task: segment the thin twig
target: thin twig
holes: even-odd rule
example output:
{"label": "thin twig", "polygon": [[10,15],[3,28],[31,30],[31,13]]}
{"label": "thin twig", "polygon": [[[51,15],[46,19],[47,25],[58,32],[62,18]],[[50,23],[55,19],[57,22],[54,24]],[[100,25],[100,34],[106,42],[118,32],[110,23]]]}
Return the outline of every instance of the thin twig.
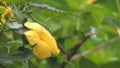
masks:
{"label": "thin twig", "polygon": [[90,54],[106,46],[109,44],[110,44],[118,40],[119,38],[120,37],[115,37],[106,42],[101,44],[90,50],[83,52],[84,53],[74,55],[70,60],[70,61],[74,61],[82,57],[85,57]]}
{"label": "thin twig", "polygon": [[58,43],[58,46],[61,51],[64,55],[66,58],[69,54],[69,53],[65,51],[60,43]]}
{"label": "thin twig", "polygon": [[[86,42],[90,37],[93,33],[89,32],[84,35],[83,40],[82,40],[76,44],[72,51],[73,51],[70,55],[66,55],[68,56],[66,57],[69,62],[73,56],[77,53],[82,44]],[[63,62],[61,65],[61,68],[65,68],[67,64],[67,62]]]}
{"label": "thin twig", "polygon": [[83,40],[82,40],[76,44],[74,48],[73,47],[73,52],[71,53],[71,57],[72,56],[77,53],[82,44],[86,42],[90,37],[93,33],[91,32],[89,32],[85,34],[83,38]]}

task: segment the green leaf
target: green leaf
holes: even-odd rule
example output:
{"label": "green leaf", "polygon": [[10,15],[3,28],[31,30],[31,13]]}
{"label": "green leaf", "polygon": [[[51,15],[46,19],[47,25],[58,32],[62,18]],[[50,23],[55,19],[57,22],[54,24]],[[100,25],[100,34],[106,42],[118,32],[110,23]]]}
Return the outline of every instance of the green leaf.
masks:
{"label": "green leaf", "polygon": [[100,6],[102,5],[91,5],[93,6],[89,6],[88,5],[87,10],[91,12],[92,16],[96,22],[97,24],[98,22],[98,25],[103,21],[104,17],[104,9]]}
{"label": "green leaf", "polygon": [[18,29],[22,27],[22,24],[16,23],[18,22],[14,22],[12,23],[8,23],[8,26],[12,29]]}
{"label": "green leaf", "polygon": [[21,34],[16,31],[14,31],[12,32],[14,40],[16,40],[20,38],[21,38]]}
{"label": "green leaf", "polygon": [[80,67],[81,68],[101,68],[99,66],[92,61],[88,59],[84,58],[81,58],[80,63],[79,61]]}
{"label": "green leaf", "polygon": [[111,16],[105,16],[104,21],[106,23],[107,23],[113,27],[116,28],[120,27],[120,20],[119,19],[120,17],[116,17],[118,18]]}
{"label": "green leaf", "polygon": [[[107,10],[109,10],[112,14],[113,11],[117,12],[118,11],[116,3],[116,0],[109,0],[111,1],[107,0],[99,0],[99,3],[103,5],[104,6],[106,7],[103,7]],[[109,2],[108,3],[108,1],[109,1]],[[120,1],[119,0],[119,2],[120,2]]]}
{"label": "green leaf", "polygon": [[[17,21],[23,25],[23,23],[27,22],[26,21],[26,18],[24,17],[22,13],[18,7],[19,6],[14,5],[13,7],[15,8],[13,9],[14,11],[15,16],[16,14],[17,20]],[[20,24],[19,26],[21,26]],[[17,25],[18,25],[18,24],[17,23]]]}
{"label": "green leaf", "polygon": [[32,6],[42,8],[46,8],[46,9],[58,12],[64,12],[64,11],[51,6],[46,4],[40,3],[33,3],[29,5]]}
{"label": "green leaf", "polygon": [[117,34],[117,29],[112,27],[113,26],[106,25],[102,25],[103,28],[102,28],[105,32],[109,32],[109,34],[112,33],[110,34],[114,33],[112,34]]}
{"label": "green leaf", "polygon": [[5,13],[6,8],[4,6],[0,6],[0,14],[1,16],[4,12]]}
{"label": "green leaf", "polygon": [[9,29],[8,25],[4,24],[0,25],[0,32],[4,32],[8,30]]}
{"label": "green leaf", "polygon": [[28,60],[34,56],[32,52],[32,51],[27,48],[21,47],[19,47],[18,50],[18,54],[14,54],[12,55],[16,57],[16,61],[23,61]]}
{"label": "green leaf", "polygon": [[71,0],[66,0],[68,5],[70,6],[68,7],[72,7],[70,8],[80,10],[80,0],[74,0],[74,2]]}
{"label": "green leaf", "polygon": [[0,53],[0,58],[1,56],[0,61],[0,62],[11,63],[15,60],[16,60],[16,58],[8,54]]}
{"label": "green leaf", "polygon": [[21,47],[18,49],[18,53],[17,54],[9,55],[11,54],[0,53],[0,58],[1,56],[0,61],[3,62],[8,62],[19,61],[23,61],[28,60],[33,57],[33,52],[32,54],[31,50],[28,49],[23,47]]}
{"label": "green leaf", "polygon": [[59,65],[57,58],[53,57],[51,57],[47,59],[48,64],[47,67],[48,68],[59,68],[60,67],[60,63]]}
{"label": "green leaf", "polygon": [[64,46],[64,49],[68,50],[72,49],[75,45],[75,41],[72,37],[71,39],[67,39],[65,40],[63,46],[64,44],[63,48]]}
{"label": "green leaf", "polygon": [[113,62],[109,62],[101,65],[101,68],[119,68],[120,66],[120,61],[111,61]]}
{"label": "green leaf", "polygon": [[[10,4],[12,4],[15,3],[13,4],[24,5],[26,3],[28,3],[26,2],[30,0],[6,0],[4,1]],[[0,0],[0,2],[3,2],[3,0]]]}

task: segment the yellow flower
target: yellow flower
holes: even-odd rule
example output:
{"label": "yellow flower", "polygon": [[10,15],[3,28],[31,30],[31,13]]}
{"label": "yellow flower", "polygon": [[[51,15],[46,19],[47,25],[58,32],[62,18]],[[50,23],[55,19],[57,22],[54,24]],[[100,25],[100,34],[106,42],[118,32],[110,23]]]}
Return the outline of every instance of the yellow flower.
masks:
{"label": "yellow flower", "polygon": [[49,32],[50,31],[47,31],[44,27],[39,24],[35,22],[27,22],[23,25],[26,25],[24,26],[28,28],[32,30],[27,31],[24,33],[28,40],[28,41],[31,45],[35,45],[36,43],[36,45],[33,49],[34,54],[40,58],[46,58],[50,56],[51,52],[55,55],[59,54],[60,51],[58,47],[57,46],[56,40],[54,38]]}
{"label": "yellow flower", "polygon": [[88,5],[89,4],[92,4],[97,1],[95,0],[87,0]]}
{"label": "yellow flower", "polygon": [[9,19],[11,19],[15,16],[14,15],[11,10],[11,9],[4,0],[3,3],[5,6],[6,10],[4,15],[8,15],[9,17]]}

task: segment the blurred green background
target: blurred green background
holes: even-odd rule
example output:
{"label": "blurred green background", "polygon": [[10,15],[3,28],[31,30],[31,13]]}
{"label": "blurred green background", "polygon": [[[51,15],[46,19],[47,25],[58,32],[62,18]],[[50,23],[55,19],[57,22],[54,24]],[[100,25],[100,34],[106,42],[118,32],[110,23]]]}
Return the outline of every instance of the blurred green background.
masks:
{"label": "blurred green background", "polygon": [[[119,39],[120,33],[120,1],[118,0],[95,0],[95,2],[92,2],[92,0],[5,0],[7,3],[11,8],[13,13],[14,13],[14,17],[12,20],[8,20],[5,25],[0,26],[0,68],[120,68],[120,37]],[[44,59],[40,59],[35,56],[31,53],[31,46],[27,44],[26,46],[25,44],[25,48],[21,48],[22,46],[24,41],[21,35],[24,31],[24,29],[22,25],[26,20],[29,21],[35,21],[45,26],[51,33],[56,39],[61,50],[60,54],[56,56],[51,56],[50,58]],[[0,5],[3,5],[2,2],[4,0],[0,0]]]}

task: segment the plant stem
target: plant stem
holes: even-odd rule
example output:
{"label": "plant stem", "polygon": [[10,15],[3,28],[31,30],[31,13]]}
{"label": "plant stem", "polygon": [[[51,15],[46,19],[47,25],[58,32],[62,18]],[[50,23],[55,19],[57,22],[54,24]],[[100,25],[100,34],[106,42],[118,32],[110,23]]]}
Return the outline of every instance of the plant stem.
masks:
{"label": "plant stem", "polygon": [[118,9],[119,17],[120,15],[120,7],[119,0],[116,0],[116,4]]}
{"label": "plant stem", "polygon": [[76,30],[79,31],[80,27],[80,20],[78,16],[77,20],[77,24],[75,25],[77,25]]}
{"label": "plant stem", "polygon": [[[71,61],[71,59],[78,51],[82,44],[83,44],[89,39],[92,34],[93,33],[89,32],[85,34],[83,40],[82,40],[79,42],[75,44],[75,46],[72,51],[74,51],[70,53],[72,54],[68,55],[66,56],[68,57],[66,57],[68,61]],[[61,68],[65,68],[67,64],[67,62],[63,62],[61,65]]]}
{"label": "plant stem", "polygon": [[81,57],[85,57],[90,54],[102,48],[103,48],[109,44],[110,44],[118,40],[119,40],[120,37],[115,37],[113,38],[108,41],[104,43],[102,43],[99,45],[98,45],[94,48],[84,52],[83,53],[74,55],[70,60],[70,61],[74,61],[81,58]]}

